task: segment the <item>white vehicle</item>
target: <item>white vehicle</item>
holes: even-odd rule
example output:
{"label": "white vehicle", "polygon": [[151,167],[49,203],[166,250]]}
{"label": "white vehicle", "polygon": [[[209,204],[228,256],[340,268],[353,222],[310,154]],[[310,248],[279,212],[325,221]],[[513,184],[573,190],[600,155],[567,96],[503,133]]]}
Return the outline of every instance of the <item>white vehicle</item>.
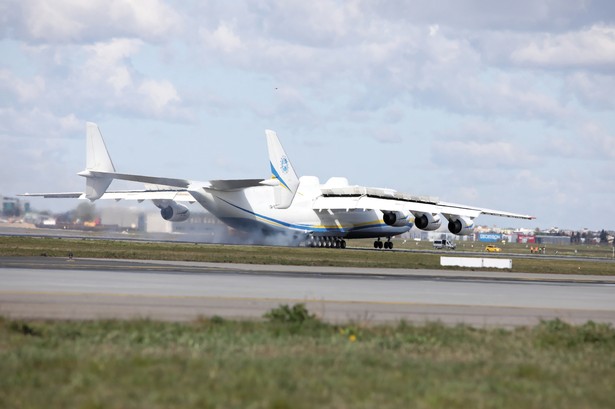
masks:
{"label": "white vehicle", "polygon": [[[86,169],[77,174],[86,178],[85,192],[47,193],[24,194],[23,196],[37,196],[49,198],[78,198],[93,201],[100,199],[151,201],[161,210],[161,216],[168,221],[186,221],[190,210],[181,202],[198,203],[226,224],[236,229],[261,232],[266,235],[285,234],[289,244],[305,244],[309,246],[334,247],[346,248],[346,238],[376,238],[374,248],[393,249],[391,237],[409,231],[413,225],[420,229],[431,231],[438,229],[444,219],[451,234],[470,235],[474,228],[474,219],[481,214],[533,220],[531,216],[442,202],[432,197],[407,195],[394,190],[350,185],[346,178],[334,177],[322,185],[315,176],[298,177],[275,132],[270,130],[265,131],[272,175],[270,179],[219,180],[201,181],[119,173],[115,169],[97,124],[88,122],[86,126]],[[115,179],[146,183],[144,190],[108,191],[108,186]],[[380,238],[388,238],[384,244]]]}
{"label": "white vehicle", "polygon": [[445,248],[449,249],[454,250],[456,249],[456,245],[455,243],[448,240],[434,240],[433,243],[433,247],[436,249],[441,249]]}

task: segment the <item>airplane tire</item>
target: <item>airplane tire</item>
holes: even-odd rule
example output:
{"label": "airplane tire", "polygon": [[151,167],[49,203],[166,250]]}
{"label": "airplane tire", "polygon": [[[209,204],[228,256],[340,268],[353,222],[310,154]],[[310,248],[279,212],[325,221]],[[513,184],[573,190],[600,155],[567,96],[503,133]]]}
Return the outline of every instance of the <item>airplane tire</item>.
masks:
{"label": "airplane tire", "polygon": [[341,240],[340,245],[341,248],[344,249],[346,248],[346,242],[345,240]]}

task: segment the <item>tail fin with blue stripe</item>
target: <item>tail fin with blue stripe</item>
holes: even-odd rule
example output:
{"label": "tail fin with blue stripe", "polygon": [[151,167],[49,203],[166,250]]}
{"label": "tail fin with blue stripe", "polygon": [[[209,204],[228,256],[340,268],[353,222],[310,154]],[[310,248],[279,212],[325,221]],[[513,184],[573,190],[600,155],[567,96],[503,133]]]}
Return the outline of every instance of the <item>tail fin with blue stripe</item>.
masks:
{"label": "tail fin with blue stripe", "polygon": [[266,130],[266,133],[272,178],[278,181],[279,185],[275,187],[275,207],[281,209],[288,208],[291,204],[298,188],[299,184],[299,180],[275,132],[271,130]]}

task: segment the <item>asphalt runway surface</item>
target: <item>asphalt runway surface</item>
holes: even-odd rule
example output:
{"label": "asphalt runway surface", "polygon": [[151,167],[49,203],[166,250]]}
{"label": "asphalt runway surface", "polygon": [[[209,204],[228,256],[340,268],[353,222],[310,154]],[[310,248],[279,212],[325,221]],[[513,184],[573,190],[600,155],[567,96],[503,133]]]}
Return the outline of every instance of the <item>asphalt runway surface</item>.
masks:
{"label": "asphalt runway surface", "polygon": [[332,322],[380,323],[403,320],[415,323],[439,321],[449,324],[464,323],[479,326],[499,326],[506,327],[537,324],[540,320],[559,318],[570,323],[583,323],[590,320],[615,324],[615,277],[554,275],[534,275],[517,273],[422,270],[280,266],[123,260],[79,259],[34,257],[30,258],[0,258],[0,315],[16,318],[66,319],[141,318],[181,321],[216,315],[231,318],[259,318],[267,311],[281,304],[305,303],[310,310],[325,320]]}

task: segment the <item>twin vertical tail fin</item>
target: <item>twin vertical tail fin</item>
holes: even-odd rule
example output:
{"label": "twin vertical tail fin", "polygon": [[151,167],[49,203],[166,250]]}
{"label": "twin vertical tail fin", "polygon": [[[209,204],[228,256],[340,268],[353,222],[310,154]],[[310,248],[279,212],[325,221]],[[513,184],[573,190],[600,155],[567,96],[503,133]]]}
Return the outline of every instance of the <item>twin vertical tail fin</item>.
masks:
{"label": "twin vertical tail fin", "polygon": [[299,180],[275,132],[271,130],[266,130],[268,150],[272,175],[272,179],[277,179],[279,185],[275,187],[275,207],[281,209],[287,208],[291,205],[299,185]]}
{"label": "twin vertical tail fin", "polygon": [[97,174],[95,172],[111,173],[115,173],[115,168],[111,159],[100,131],[97,125],[91,122],[86,122],[86,168],[80,175],[86,177],[86,186],[85,197],[91,201],[94,201],[102,197],[105,192],[112,181],[114,177]]}

